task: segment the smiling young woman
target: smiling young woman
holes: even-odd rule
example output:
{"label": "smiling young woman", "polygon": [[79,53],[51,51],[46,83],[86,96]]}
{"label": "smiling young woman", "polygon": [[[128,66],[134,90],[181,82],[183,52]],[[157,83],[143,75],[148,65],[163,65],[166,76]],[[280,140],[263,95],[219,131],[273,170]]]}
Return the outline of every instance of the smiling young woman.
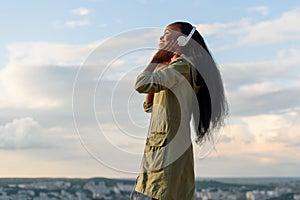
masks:
{"label": "smiling young woman", "polygon": [[211,138],[211,133],[221,127],[228,110],[222,81],[220,73],[200,33],[190,24],[186,22],[176,22],[167,26],[163,34],[160,38],[159,48],[146,68],[136,79],[135,88],[139,93],[146,93],[146,98],[144,104],[144,111],[152,113],[149,131],[146,142],[142,164],[142,171],[139,175],[135,189],[138,192],[158,200],[194,200],[195,184],[193,147],[190,135],[190,121],[192,115],[196,134],[196,141],[199,145],[206,140]]}

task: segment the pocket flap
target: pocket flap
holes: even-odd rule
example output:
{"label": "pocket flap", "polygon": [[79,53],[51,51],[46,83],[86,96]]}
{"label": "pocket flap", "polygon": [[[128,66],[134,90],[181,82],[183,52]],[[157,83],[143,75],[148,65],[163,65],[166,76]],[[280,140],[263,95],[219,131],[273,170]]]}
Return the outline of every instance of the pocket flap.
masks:
{"label": "pocket flap", "polygon": [[151,133],[151,134],[147,139],[146,145],[151,146],[161,146],[165,145],[167,138],[165,133],[159,133],[155,132],[157,133]]}

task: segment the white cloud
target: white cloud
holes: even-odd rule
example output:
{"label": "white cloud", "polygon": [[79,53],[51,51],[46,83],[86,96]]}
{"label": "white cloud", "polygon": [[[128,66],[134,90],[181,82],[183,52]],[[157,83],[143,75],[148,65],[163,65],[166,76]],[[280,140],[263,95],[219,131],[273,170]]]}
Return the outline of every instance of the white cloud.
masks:
{"label": "white cloud", "polygon": [[286,176],[299,176],[298,167],[300,165],[299,158],[300,142],[300,136],[299,132],[300,124],[299,112],[292,112],[291,111],[278,114],[262,114],[245,117],[232,117],[231,123],[222,131],[222,136],[230,139],[225,141],[221,140],[216,146],[209,156],[200,160],[196,160],[196,168],[198,176],[224,176],[225,173],[228,176],[236,177],[243,176],[253,177],[262,176]]}
{"label": "white cloud", "polygon": [[[95,117],[92,103],[96,82],[101,74],[110,62],[114,61],[107,72],[108,76],[113,74],[130,80],[126,80],[119,85],[123,88],[114,88],[117,80],[101,82],[97,95],[97,105],[101,125],[110,129],[104,129],[105,133],[112,133],[114,143],[103,145],[96,144],[96,150],[103,152],[110,148],[114,144],[123,149],[124,154],[142,153],[143,140],[137,145],[129,139],[121,141],[114,140],[120,137],[120,129],[111,129],[117,124],[111,116],[111,104],[112,92],[115,92],[115,99],[130,104],[135,110],[131,110],[134,120],[142,120],[145,115],[142,110],[142,98],[139,94],[140,101],[131,103],[127,97],[132,94],[134,77],[128,78],[128,70],[133,70],[142,64],[142,60],[136,61],[145,51],[137,49],[145,47],[148,56],[150,46],[155,46],[158,38],[150,36],[148,28],[144,30],[137,30],[137,34],[127,33],[119,36],[115,36],[112,40],[83,45],[73,45],[49,43],[45,42],[17,43],[9,45],[9,62],[0,72],[0,83],[4,91],[1,96],[0,108],[3,114],[2,119],[10,120],[16,116],[32,116],[30,119],[37,119],[45,126],[37,125],[38,132],[47,135],[53,132],[60,134],[55,137],[55,145],[66,146],[62,148],[69,150],[75,158],[67,158],[75,162],[78,148],[85,149],[81,146],[74,148],[74,140],[69,141],[66,137],[70,137],[70,134],[74,134],[71,103],[73,82],[80,65],[84,63],[82,67],[83,77],[77,83],[81,86],[75,90],[77,95],[74,100],[81,103],[76,109],[80,110],[78,122],[80,133],[84,135],[84,130],[89,129],[88,133],[98,133],[99,128],[95,121]],[[35,159],[40,159],[47,154],[47,159],[57,160],[69,156],[70,152],[61,152],[61,148],[53,150],[49,154],[48,150],[28,152],[28,148],[34,148],[33,141],[21,143],[23,137],[15,134],[16,140],[21,142],[20,146],[13,146],[15,139],[5,143],[5,149],[26,149],[26,153],[36,157]],[[130,125],[123,123],[124,118],[128,119],[127,106],[125,112],[117,115],[115,119],[121,121],[120,127],[128,131],[132,131],[132,122]],[[138,165],[133,164],[141,161],[138,154],[138,159],[126,166],[133,171],[138,171]],[[109,153],[106,161],[114,164],[114,166],[119,166],[118,160]],[[42,139],[46,141],[50,138],[38,135],[36,144]],[[147,127],[144,132],[138,132],[145,137]],[[4,122],[3,127],[13,122]],[[43,127],[57,127],[56,132],[51,128]],[[7,133],[0,135],[7,138]],[[84,152],[79,157],[83,154],[89,157],[88,153]],[[143,39],[147,32],[147,40]],[[64,130],[57,130],[62,126]],[[116,101],[117,105],[123,105]],[[127,138],[123,134],[121,138]],[[139,115],[135,113],[138,109]],[[142,148],[137,150],[137,146]],[[145,58],[144,62],[149,61]],[[113,110],[119,112],[121,110]]]}
{"label": "white cloud", "polygon": [[[284,115],[264,114],[260,114],[262,115],[243,117],[241,118],[242,120],[246,125],[250,131],[252,133],[253,133],[257,142],[265,142],[273,140],[276,137],[282,132],[286,133],[291,124],[290,123],[290,122],[286,120]],[[295,135],[296,135],[300,136],[299,134],[295,133]]]}
{"label": "white cloud", "polygon": [[[106,72],[105,77],[114,76],[116,80],[126,74],[130,70],[138,66],[140,67],[141,61],[136,63],[137,59],[145,54],[149,54],[149,47],[156,45],[157,39],[157,32],[153,32],[151,37],[148,29],[143,29],[121,34],[107,40],[84,45],[76,45],[41,42],[17,43],[8,45],[9,55],[9,61],[7,65],[0,70],[0,87],[2,94],[0,100],[0,108],[7,108],[54,109],[69,107],[71,104],[73,82],[80,65],[84,64],[82,72],[86,74],[81,83],[84,84],[91,82],[95,84],[101,74],[111,61],[115,61]],[[147,40],[143,39],[147,33]],[[134,88],[131,84],[128,88]],[[145,65],[148,60],[144,59]],[[87,89],[82,87],[82,91]]]}
{"label": "white cloud", "polygon": [[38,108],[43,109],[55,108],[62,107],[65,103],[70,101],[71,97],[72,85],[76,72],[80,65],[91,51],[93,50],[98,43],[87,45],[72,45],[41,42],[34,43],[19,43],[8,45],[9,55],[9,62],[4,68],[0,70],[0,83],[2,87],[2,97],[0,100],[0,107]]}
{"label": "white cloud", "polygon": [[280,91],[280,88],[276,87],[270,83],[268,82],[264,82],[260,83],[256,83],[247,85],[242,85],[239,89],[240,92],[246,94],[251,94],[251,93],[256,95],[260,95],[265,94],[272,93]]}
{"label": "white cloud", "polygon": [[255,23],[248,19],[242,19],[236,22],[221,23],[207,24],[198,24],[197,26],[200,31],[204,33],[204,35],[208,36],[212,35],[224,38],[225,37],[229,37],[232,39],[233,34],[236,39],[235,44],[240,45],[256,45],[271,44],[289,41],[298,41],[300,38],[300,26],[298,26],[298,20],[300,17],[300,9],[299,7],[292,10],[283,13],[279,18],[275,19],[268,20],[262,21]]}
{"label": "white cloud", "polygon": [[244,45],[265,44],[269,44],[282,42],[287,41],[294,41],[300,39],[300,28],[298,25],[298,20],[300,17],[300,8],[297,8],[290,11],[283,13],[281,17],[273,20],[260,22],[252,25],[246,33],[245,37],[240,38],[239,44]]}
{"label": "white cloud", "polygon": [[[79,16],[79,18],[75,20],[70,20],[65,22],[65,25],[68,27],[73,28],[77,27],[86,26],[90,24],[90,20],[86,16],[90,14],[90,10],[86,8],[76,8],[78,9],[74,9],[69,12],[75,15]],[[82,18],[83,17],[85,18]]]}
{"label": "white cloud", "polygon": [[29,66],[48,65],[55,65],[59,66],[64,67],[72,66],[81,64],[92,50],[95,49],[99,42],[96,42],[92,44],[82,45],[76,45],[56,43],[40,42],[24,42],[20,43],[14,43],[7,46],[9,53],[9,60],[8,65],[16,66],[17,65]]}
{"label": "white cloud", "polygon": [[222,35],[239,34],[245,31],[246,28],[247,30],[250,24],[250,20],[248,19],[241,19],[241,20],[236,22],[220,23],[204,24],[200,24],[196,25],[198,30],[202,33],[207,36],[213,35],[217,35],[222,36]]}
{"label": "white cloud", "polygon": [[240,85],[244,83],[250,83],[262,81],[276,81],[277,78],[281,80],[294,81],[296,80],[296,74],[300,72],[298,70],[298,66],[300,63],[300,49],[296,49],[292,48],[293,49],[284,49],[280,50],[275,54],[273,59],[260,61],[259,61],[228,63],[221,64],[222,68],[221,70],[225,75],[224,77],[229,79],[229,81],[235,79],[240,81]]}
{"label": "white cloud", "polygon": [[71,13],[77,15],[82,16],[90,14],[90,10],[86,8],[76,8],[78,9],[74,9],[70,11]]}
{"label": "white cloud", "polygon": [[228,94],[231,111],[232,114],[237,115],[250,115],[269,112],[277,112],[284,109],[299,107],[300,98],[299,100],[300,87],[299,76],[300,72],[298,68],[300,61],[300,51],[296,49],[289,49],[285,50],[279,50],[276,57],[271,60],[235,63],[227,64],[222,64],[222,71]]}
{"label": "white cloud", "polygon": [[[228,147],[234,143],[239,143],[246,146],[256,146],[259,148],[255,149],[243,148],[241,152],[235,152],[238,153],[251,154],[251,152],[264,154],[271,153],[272,147],[273,143],[275,145],[281,146],[281,148],[292,150],[295,148],[300,148],[300,133],[296,131],[300,126],[300,111],[287,111],[289,110],[283,112],[274,114],[270,113],[265,113],[256,115],[240,117],[233,116],[234,120],[225,127],[223,131],[224,136],[231,139],[228,141],[220,141],[220,145],[224,146],[228,145]],[[280,151],[279,149],[275,150],[273,155],[274,157],[276,155],[276,151]]]}
{"label": "white cloud", "polygon": [[38,122],[29,117],[24,118],[16,119],[15,119],[3,125],[0,125],[0,149],[18,149],[39,148],[46,148],[53,145],[42,131],[42,130]]}
{"label": "white cloud", "polygon": [[265,6],[260,6],[256,7],[251,7],[247,9],[248,11],[252,12],[256,12],[262,15],[263,16],[267,16],[269,13],[269,7]]}
{"label": "white cloud", "polygon": [[[95,123],[95,114],[99,115],[101,125],[106,133],[110,133],[109,138],[113,144],[132,153],[142,153],[143,142],[134,142],[126,139],[126,135],[117,135],[121,132],[116,126],[116,120],[122,129],[131,133],[133,129],[128,118],[128,113],[118,113],[115,117],[111,116],[111,105],[116,106],[114,111],[118,111],[119,101],[135,108],[128,111],[133,116],[134,122],[144,125],[147,119],[142,110],[142,95],[135,99],[133,103],[128,100],[128,91],[123,89],[133,90],[133,82],[126,81],[118,87],[114,87],[117,80],[102,82],[97,92],[97,112],[90,116],[86,117],[92,106],[91,101],[84,96],[96,88],[94,82],[98,78],[104,64],[125,52],[142,46],[147,47],[154,46],[157,36],[141,41],[144,38],[133,37],[129,33],[128,37],[119,38],[107,44],[96,42],[92,44],[81,45],[54,44],[41,42],[31,43],[21,43],[9,45],[9,63],[0,72],[0,83],[6,91],[1,100],[4,106],[0,108],[3,113],[9,110],[9,116],[21,115],[20,110],[27,108],[22,115],[30,116],[34,113],[40,118],[24,117],[6,120],[0,127],[1,138],[7,138],[0,143],[4,149],[43,147],[50,144],[37,146],[48,139],[47,135],[54,132],[64,137],[66,132],[74,134],[74,130],[70,127],[62,130],[53,128],[45,128],[41,125],[41,121],[45,122],[45,126],[52,127],[49,123],[62,125],[73,123],[70,105],[64,102],[70,103],[72,86],[78,67],[93,50],[99,45],[103,45],[90,59],[92,60],[88,63],[98,67],[90,71],[86,70],[87,76],[81,79],[77,100],[83,99],[79,109],[82,115],[80,121],[88,134],[98,134],[98,127]],[[230,126],[230,130],[225,130],[223,138],[217,146],[218,157],[213,155],[203,162],[208,164],[208,168],[200,166],[199,170],[207,175],[213,171],[215,165],[209,164],[217,160],[220,164],[213,175],[218,175],[222,165],[222,174],[232,171],[233,176],[237,171],[243,175],[247,174],[247,166],[263,172],[264,167],[278,164],[278,168],[283,167],[279,164],[292,161],[291,153],[300,148],[296,141],[300,141],[298,132],[300,122],[298,113],[292,108],[300,102],[298,95],[300,90],[296,69],[299,63],[300,53],[298,49],[284,49],[277,52],[277,58],[267,61],[254,61],[250,63],[231,63],[224,65],[225,78],[228,85],[229,93],[234,100],[231,108],[235,110],[232,115],[238,117],[239,123]],[[115,69],[122,69],[117,76],[122,77],[123,73],[147,62],[150,57],[149,52],[144,53],[134,51],[133,55],[120,57],[107,72],[117,75]],[[108,163],[119,164],[118,155],[107,154]],[[73,144],[61,139],[56,142],[68,146],[72,150]],[[128,164],[130,169],[137,170],[136,164],[140,160],[135,160]],[[95,143],[95,149],[101,151],[110,149]],[[142,137],[146,135],[146,131],[137,131],[135,136]],[[55,150],[52,156],[60,153],[62,157],[69,155]],[[281,109],[291,109],[283,114],[278,114]],[[243,163],[244,171],[238,169],[239,163]],[[67,172],[69,165],[60,164],[66,168],[62,172]],[[114,101],[110,101],[115,88]],[[93,171],[88,173],[93,174],[95,169],[85,166]],[[239,30],[231,30],[236,35]],[[76,158],[71,165],[76,165]],[[78,168],[73,168],[75,175]],[[57,167],[61,165],[51,163]],[[247,25],[247,19],[243,23]],[[145,33],[150,33],[146,29]],[[282,81],[279,85],[277,81]],[[61,111],[65,112],[61,116]],[[79,171],[84,175],[84,171]]]}

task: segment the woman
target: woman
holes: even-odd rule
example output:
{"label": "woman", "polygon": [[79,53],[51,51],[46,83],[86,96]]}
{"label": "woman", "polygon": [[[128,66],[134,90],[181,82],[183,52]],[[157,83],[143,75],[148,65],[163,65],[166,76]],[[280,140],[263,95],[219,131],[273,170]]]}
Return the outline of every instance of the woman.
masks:
{"label": "woman", "polygon": [[212,131],[216,130],[223,125],[224,118],[227,113],[227,104],[224,95],[224,91],[221,77],[218,69],[202,37],[196,29],[190,24],[186,22],[176,22],[167,26],[163,35],[160,39],[159,49],[152,59],[150,63],[146,68],[137,78],[135,85],[135,89],[140,93],[147,93],[144,105],[144,110],[152,113],[148,136],[146,142],[142,164],[142,171],[139,175],[135,189],[137,192],[158,200],[194,200],[195,183],[194,170],[193,149],[190,137],[190,121],[192,113],[196,135],[196,142],[200,144],[208,139],[212,139]]}

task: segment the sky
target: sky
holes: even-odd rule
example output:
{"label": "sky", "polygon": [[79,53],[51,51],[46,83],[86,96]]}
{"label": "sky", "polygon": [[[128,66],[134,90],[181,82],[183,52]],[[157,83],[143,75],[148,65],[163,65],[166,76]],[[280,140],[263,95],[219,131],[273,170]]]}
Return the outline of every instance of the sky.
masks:
{"label": "sky", "polygon": [[187,21],[194,25],[203,36],[222,74],[230,111],[226,126],[222,130],[215,146],[208,144],[201,147],[194,145],[195,159],[195,171],[197,177],[300,177],[300,94],[300,25],[300,5],[298,1],[289,0],[282,2],[277,1],[199,0],[175,1],[157,0],[132,0],[128,1],[102,0],[21,1],[11,0],[2,2],[0,9],[1,38],[0,43],[0,177],[85,177],[135,178],[138,174],[150,118],[142,109],[144,96],[134,91],[134,82],[137,75],[148,63],[158,44],[159,38],[165,26],[175,21]]}

